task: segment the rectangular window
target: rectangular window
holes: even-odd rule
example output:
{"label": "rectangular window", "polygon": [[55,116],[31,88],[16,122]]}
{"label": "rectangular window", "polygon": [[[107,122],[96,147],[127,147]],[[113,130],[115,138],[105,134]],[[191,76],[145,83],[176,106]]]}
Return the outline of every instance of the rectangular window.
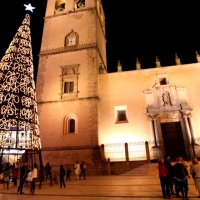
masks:
{"label": "rectangular window", "polygon": [[74,89],[74,82],[64,82],[64,93],[73,93]]}
{"label": "rectangular window", "polygon": [[126,121],[127,120],[126,115],[126,111],[124,110],[118,110],[118,121]]}
{"label": "rectangular window", "polygon": [[166,85],[167,83],[166,78],[160,78],[160,85]]}

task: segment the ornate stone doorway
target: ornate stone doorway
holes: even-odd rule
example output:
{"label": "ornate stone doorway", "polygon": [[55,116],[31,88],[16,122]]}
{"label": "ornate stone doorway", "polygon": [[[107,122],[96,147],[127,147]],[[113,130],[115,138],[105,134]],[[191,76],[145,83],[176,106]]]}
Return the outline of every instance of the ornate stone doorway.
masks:
{"label": "ornate stone doorway", "polygon": [[178,122],[173,122],[161,123],[161,128],[163,140],[164,146],[165,154],[169,154],[172,159],[174,160],[176,157],[181,156],[184,158],[187,158],[187,156],[185,144],[182,131],[181,125],[180,121],[176,121]]}

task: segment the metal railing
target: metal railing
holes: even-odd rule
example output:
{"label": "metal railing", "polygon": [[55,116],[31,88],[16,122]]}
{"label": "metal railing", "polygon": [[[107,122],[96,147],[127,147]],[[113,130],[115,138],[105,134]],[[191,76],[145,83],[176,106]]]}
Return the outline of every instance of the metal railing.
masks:
{"label": "metal railing", "polygon": [[[146,141],[126,143],[104,144],[104,153],[105,159],[110,159],[110,162],[123,161],[131,161],[148,160],[146,159],[155,160],[164,157],[165,154],[172,154],[171,157],[175,158],[180,155],[184,157],[186,159],[192,159],[190,158],[194,156],[196,157],[200,157],[200,138],[196,138],[192,141],[184,141],[174,140],[170,142],[166,143],[169,149],[166,148],[166,146],[163,141],[157,141],[157,145],[155,147],[155,142],[151,141]],[[126,146],[127,144],[127,148],[126,150]],[[148,159],[148,155],[149,153],[149,157]]]}

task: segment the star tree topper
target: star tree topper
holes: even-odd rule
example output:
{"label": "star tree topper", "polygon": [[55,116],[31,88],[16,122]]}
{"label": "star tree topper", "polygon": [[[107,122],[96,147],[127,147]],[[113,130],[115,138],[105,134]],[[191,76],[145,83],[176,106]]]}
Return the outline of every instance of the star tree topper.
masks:
{"label": "star tree topper", "polygon": [[32,12],[34,11],[32,10],[36,8],[34,7],[32,7],[30,3],[28,5],[24,4],[24,6],[27,8],[24,10],[28,10]]}

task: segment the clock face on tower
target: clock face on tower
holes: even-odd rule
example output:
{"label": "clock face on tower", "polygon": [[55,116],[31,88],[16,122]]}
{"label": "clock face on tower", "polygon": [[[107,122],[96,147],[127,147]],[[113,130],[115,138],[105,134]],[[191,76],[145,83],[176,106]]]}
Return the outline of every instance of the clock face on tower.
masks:
{"label": "clock face on tower", "polygon": [[75,38],[68,38],[68,46],[76,45],[75,44]]}

